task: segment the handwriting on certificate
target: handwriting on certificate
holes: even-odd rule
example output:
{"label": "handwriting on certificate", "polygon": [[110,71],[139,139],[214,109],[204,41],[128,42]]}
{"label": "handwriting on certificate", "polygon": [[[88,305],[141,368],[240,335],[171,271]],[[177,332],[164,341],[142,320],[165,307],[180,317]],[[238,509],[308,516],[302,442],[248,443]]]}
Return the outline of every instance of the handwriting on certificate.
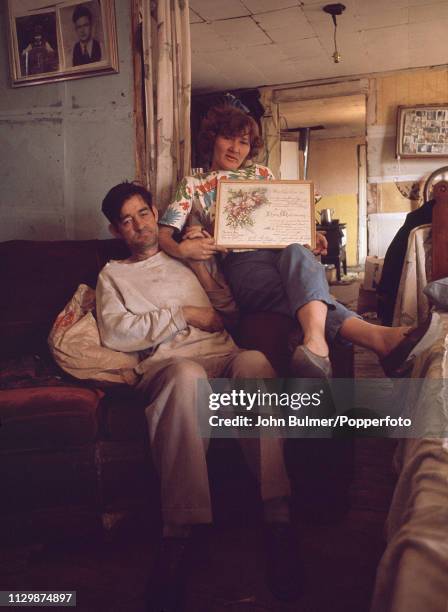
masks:
{"label": "handwriting on certificate", "polygon": [[314,194],[313,182],[305,181],[295,181],[233,180],[223,179],[219,182],[218,189],[215,228],[215,239],[219,246],[230,248],[283,248],[293,243],[306,244],[315,247]]}

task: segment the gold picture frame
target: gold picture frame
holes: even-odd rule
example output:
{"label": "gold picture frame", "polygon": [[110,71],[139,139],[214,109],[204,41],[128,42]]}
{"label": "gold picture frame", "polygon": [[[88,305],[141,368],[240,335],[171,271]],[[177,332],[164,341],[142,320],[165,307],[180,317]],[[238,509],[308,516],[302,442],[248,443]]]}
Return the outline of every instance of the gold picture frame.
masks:
{"label": "gold picture frame", "polygon": [[216,207],[214,236],[218,246],[234,249],[259,248],[276,249],[285,247],[293,243],[307,244],[314,248],[316,243],[315,232],[314,185],[311,181],[288,180],[241,180],[221,179],[218,184]]}
{"label": "gold picture frame", "polygon": [[67,0],[50,2],[43,0],[8,0],[7,6],[9,50],[11,83],[12,87],[20,87],[115,73],[119,72],[117,36],[114,0]]}
{"label": "gold picture frame", "polygon": [[448,158],[448,104],[431,105],[399,106],[397,112],[397,129],[396,154],[397,158],[443,157]]}

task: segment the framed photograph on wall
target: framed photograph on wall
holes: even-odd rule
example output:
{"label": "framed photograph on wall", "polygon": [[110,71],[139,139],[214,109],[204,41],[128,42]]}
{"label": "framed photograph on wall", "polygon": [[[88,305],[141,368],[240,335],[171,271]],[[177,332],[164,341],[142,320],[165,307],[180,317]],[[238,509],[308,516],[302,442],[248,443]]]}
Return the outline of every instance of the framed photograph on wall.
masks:
{"label": "framed photograph on wall", "polygon": [[448,157],[448,103],[447,104],[407,106],[399,106],[397,113],[397,130],[396,153],[397,158],[436,157]]}
{"label": "framed photograph on wall", "polygon": [[13,87],[32,85],[118,72],[118,55],[114,0],[86,0],[82,2],[72,0],[54,1],[50,3],[46,0],[8,0],[8,28],[11,83]]}
{"label": "framed photograph on wall", "polygon": [[314,187],[312,182],[293,180],[274,180],[270,181],[221,179],[218,184],[214,235],[217,245],[228,248],[283,248],[293,243],[307,244],[315,247]]}

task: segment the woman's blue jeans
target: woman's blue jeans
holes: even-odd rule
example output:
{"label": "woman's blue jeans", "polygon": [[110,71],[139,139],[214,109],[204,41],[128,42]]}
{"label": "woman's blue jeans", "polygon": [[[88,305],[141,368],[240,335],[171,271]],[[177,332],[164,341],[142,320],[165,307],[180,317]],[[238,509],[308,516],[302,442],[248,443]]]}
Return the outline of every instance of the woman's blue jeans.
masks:
{"label": "woman's blue jeans", "polygon": [[292,244],[281,250],[260,249],[251,251],[230,253],[222,260],[222,269],[240,310],[247,313],[265,311],[280,313],[296,318],[297,311],[310,301],[317,300],[325,303],[328,307],[325,330],[328,342],[333,342],[345,320],[351,317],[359,316],[336,301],[330,294],[324,268],[310,250],[298,244]]}

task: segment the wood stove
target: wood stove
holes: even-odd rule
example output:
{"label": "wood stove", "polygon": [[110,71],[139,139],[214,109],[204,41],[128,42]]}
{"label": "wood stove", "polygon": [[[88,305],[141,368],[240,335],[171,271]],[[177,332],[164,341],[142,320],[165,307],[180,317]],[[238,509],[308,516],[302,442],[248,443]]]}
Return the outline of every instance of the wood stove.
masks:
{"label": "wood stove", "polygon": [[326,238],[328,242],[328,255],[320,257],[323,264],[334,264],[336,268],[337,278],[340,282],[341,278],[341,263],[345,274],[347,273],[346,252],[346,223],[339,223],[339,219],[337,219],[328,224],[317,224],[317,231],[325,233]]}

